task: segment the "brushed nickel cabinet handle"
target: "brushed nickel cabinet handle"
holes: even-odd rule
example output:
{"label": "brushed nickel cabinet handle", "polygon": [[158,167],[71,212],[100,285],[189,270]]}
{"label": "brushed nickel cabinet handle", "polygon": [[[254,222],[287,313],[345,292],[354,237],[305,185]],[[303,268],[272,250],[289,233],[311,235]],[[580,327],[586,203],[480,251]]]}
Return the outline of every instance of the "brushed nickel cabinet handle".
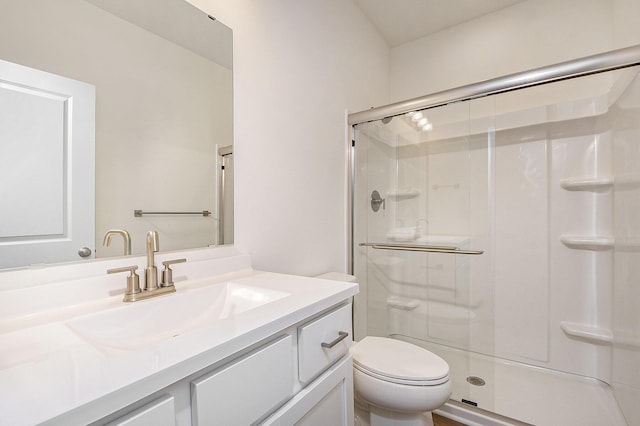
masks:
{"label": "brushed nickel cabinet handle", "polygon": [[332,348],[347,337],[350,334],[347,332],[339,331],[339,335],[336,339],[329,343],[324,343],[326,342],[321,343],[322,348]]}

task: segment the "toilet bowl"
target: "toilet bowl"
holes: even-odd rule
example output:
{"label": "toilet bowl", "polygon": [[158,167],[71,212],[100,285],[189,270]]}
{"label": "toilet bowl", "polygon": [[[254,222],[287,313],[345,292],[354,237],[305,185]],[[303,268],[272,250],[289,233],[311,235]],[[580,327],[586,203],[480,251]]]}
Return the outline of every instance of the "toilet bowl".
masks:
{"label": "toilet bowl", "polygon": [[449,399],[452,389],[452,384],[449,377],[449,366],[443,359],[425,349],[403,341],[387,338],[368,336],[350,348],[353,358],[354,388],[357,400],[366,405],[370,413],[370,426],[402,425],[407,426],[423,426],[427,424],[425,414],[439,408]]}

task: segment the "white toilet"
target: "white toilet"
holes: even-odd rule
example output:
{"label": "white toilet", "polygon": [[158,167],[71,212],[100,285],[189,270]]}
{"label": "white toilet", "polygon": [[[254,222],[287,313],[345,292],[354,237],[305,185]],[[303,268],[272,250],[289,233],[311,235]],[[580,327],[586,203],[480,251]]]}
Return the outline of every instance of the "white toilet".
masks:
{"label": "white toilet", "polygon": [[[449,398],[452,392],[452,384],[449,377],[449,365],[441,358],[425,349],[410,343],[389,338],[368,336],[351,347],[350,351],[353,357],[354,388],[357,405],[363,404],[370,415],[368,419],[370,426],[426,426],[431,412],[444,404]],[[320,278],[341,281],[354,282],[355,276],[343,273],[332,272],[317,276]]]}
{"label": "white toilet", "polygon": [[449,377],[449,366],[443,359],[421,347],[403,341],[387,338],[368,336],[351,347],[354,367],[354,388],[357,402],[364,403],[370,411],[370,426],[423,426],[429,424],[425,415],[443,405],[450,397],[452,390],[452,384]]}

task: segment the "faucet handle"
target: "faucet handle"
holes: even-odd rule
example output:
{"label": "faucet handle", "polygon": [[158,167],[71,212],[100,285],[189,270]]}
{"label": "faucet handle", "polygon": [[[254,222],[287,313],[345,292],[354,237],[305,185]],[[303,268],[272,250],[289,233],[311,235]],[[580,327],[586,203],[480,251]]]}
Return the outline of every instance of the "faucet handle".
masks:
{"label": "faucet handle", "polygon": [[169,266],[173,264],[186,262],[186,258],[181,258],[183,259],[178,259],[166,261],[163,261],[164,268],[162,272],[162,280],[159,287],[170,287],[174,285],[172,274],[173,270]]}
{"label": "faucet handle", "polygon": [[125,292],[123,301],[128,302],[136,300],[135,295],[141,292],[141,289],[139,283],[139,276],[136,272],[139,266],[136,265],[131,266],[109,269],[108,268],[107,273],[110,274],[125,272],[129,272],[130,274],[127,278],[127,287]]}

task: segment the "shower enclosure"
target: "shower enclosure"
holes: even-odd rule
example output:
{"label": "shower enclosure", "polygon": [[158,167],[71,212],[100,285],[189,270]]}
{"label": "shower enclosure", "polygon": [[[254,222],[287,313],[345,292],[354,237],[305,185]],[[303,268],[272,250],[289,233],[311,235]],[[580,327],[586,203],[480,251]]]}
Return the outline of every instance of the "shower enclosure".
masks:
{"label": "shower enclosure", "polygon": [[441,409],[452,417],[472,406],[528,423],[574,425],[640,425],[640,236],[640,66],[640,47],[634,47],[468,86],[351,115],[352,135],[351,235],[353,272],[362,288],[354,307],[354,329],[356,341],[367,335],[388,336],[417,344],[441,356],[449,363],[454,384],[453,400]]}

